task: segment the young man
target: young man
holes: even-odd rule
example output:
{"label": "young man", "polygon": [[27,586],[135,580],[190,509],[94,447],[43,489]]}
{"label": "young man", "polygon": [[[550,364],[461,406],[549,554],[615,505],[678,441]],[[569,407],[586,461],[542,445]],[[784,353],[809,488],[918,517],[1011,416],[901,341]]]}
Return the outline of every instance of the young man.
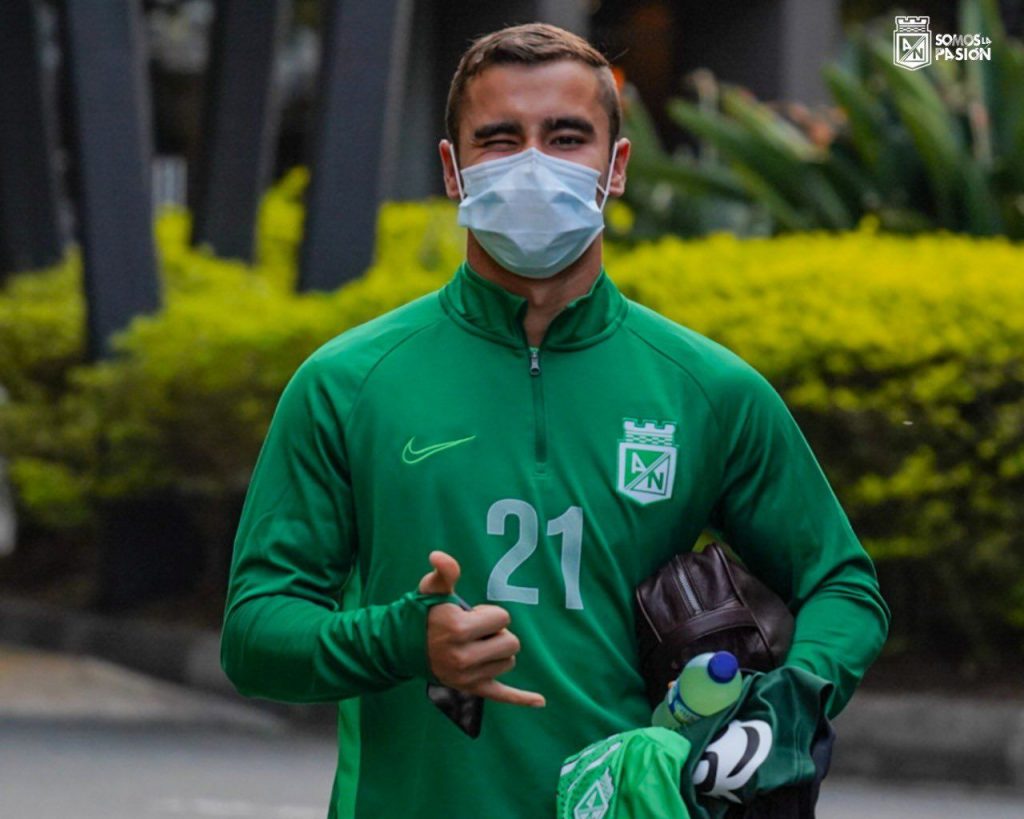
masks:
{"label": "young man", "polygon": [[[721,347],[624,298],[602,269],[601,208],[624,189],[630,143],[619,137],[619,103],[607,61],[582,39],[549,25],[531,25],[502,30],[476,41],[462,58],[447,103],[449,139],[439,144],[446,188],[468,229],[466,262],[443,289],[333,339],[302,364],[282,395],[253,477],[239,529],[223,633],[222,664],[244,694],[295,702],[340,701],[338,769],[330,816],[519,819],[553,815],[560,762],[591,741],[650,721],[633,635],[632,593],[636,584],[711,526],[721,531],[753,571],[791,603],[798,622],[788,662],[835,683],[831,712],[840,710],[884,641],[888,617],[871,565],[779,396],[753,370]],[[463,735],[424,696],[428,679],[489,699],[479,739]],[[451,603],[455,590],[475,606],[467,611]]]}

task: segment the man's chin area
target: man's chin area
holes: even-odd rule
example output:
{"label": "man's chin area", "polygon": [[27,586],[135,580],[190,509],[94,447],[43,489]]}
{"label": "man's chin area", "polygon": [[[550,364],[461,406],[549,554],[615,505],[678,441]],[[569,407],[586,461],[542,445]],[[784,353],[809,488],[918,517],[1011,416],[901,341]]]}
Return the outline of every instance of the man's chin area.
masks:
{"label": "man's chin area", "polygon": [[491,268],[503,276],[513,281],[527,285],[542,282],[550,282],[570,278],[575,271],[584,266],[588,253],[585,254],[559,270],[549,273],[540,274],[522,273],[511,270],[503,266],[491,257],[486,256]]}
{"label": "man's chin area", "polygon": [[548,274],[540,275],[534,275],[523,273],[519,273],[502,268],[507,273],[524,282],[533,282],[550,280],[558,276],[568,268]]}

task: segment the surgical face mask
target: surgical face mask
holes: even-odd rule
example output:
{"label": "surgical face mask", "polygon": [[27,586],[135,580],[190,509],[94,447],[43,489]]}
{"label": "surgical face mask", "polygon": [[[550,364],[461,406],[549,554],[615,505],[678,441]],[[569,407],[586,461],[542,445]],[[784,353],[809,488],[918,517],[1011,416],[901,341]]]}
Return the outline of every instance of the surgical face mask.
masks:
{"label": "surgical face mask", "polygon": [[[599,172],[581,164],[549,156],[533,148],[512,155],[474,165],[462,171],[464,188],[452,148],[452,156],[460,198],[458,224],[469,229],[486,252],[501,266],[521,276],[541,279],[553,276],[577,260],[604,228],[603,209],[609,190],[598,185]],[[613,150],[608,173],[609,184],[618,145]],[[596,202],[599,189],[602,195],[600,205]]]}

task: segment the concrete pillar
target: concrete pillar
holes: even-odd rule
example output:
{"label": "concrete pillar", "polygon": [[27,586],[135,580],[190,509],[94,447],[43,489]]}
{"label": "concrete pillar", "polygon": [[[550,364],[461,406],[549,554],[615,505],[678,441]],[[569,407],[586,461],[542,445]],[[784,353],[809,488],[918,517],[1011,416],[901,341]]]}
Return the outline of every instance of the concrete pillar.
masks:
{"label": "concrete pillar", "polygon": [[59,226],[56,176],[54,168],[55,134],[45,97],[45,88],[41,59],[41,42],[35,0],[5,0],[0,6],[0,277],[7,272],[37,268],[54,264],[61,258],[63,247]]}
{"label": "concrete pillar", "polygon": [[826,86],[822,79],[822,68],[836,56],[842,33],[840,23],[840,0],[784,0],[781,21],[780,54],[782,58],[778,98],[813,104],[825,102],[829,99]]}
{"label": "concrete pillar", "polygon": [[192,244],[209,246],[218,256],[253,261],[255,226],[260,198],[264,190],[279,128],[274,79],[277,51],[287,20],[288,4],[282,0],[221,0],[217,4],[208,74],[200,155],[194,179]]}
{"label": "concrete pillar", "polygon": [[377,213],[383,189],[382,181],[385,134],[395,134],[402,116],[400,87],[405,77],[405,60],[413,43],[409,40],[414,0],[333,0],[327,17],[320,83],[320,96],[311,165],[312,178],[307,196],[305,235],[301,250],[299,290],[330,290],[362,274],[372,261]]}
{"label": "concrete pillar", "polygon": [[141,8],[137,0],[63,0],[65,56],[71,104],[73,157],[79,183],[79,220],[87,304],[88,351],[91,358],[111,353],[110,336],[127,325],[135,315],[156,310],[160,302],[151,208],[152,127]]}

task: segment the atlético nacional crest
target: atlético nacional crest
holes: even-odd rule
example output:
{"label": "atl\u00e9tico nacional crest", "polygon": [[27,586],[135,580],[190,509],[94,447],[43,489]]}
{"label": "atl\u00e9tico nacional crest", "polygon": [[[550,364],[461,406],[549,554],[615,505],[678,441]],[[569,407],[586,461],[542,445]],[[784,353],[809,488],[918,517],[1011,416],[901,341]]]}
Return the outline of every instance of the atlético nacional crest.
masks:
{"label": "atl\u00e9tico nacional crest", "polygon": [[928,16],[915,17],[911,16],[895,16],[896,28],[893,33],[893,60],[894,64],[909,70],[917,70],[931,64],[932,58],[931,45],[930,20]]}
{"label": "atl\u00e9tico nacional crest", "polygon": [[609,769],[605,769],[600,778],[594,782],[583,795],[573,811],[574,819],[602,819],[608,812],[612,795],[614,791],[614,784]]}
{"label": "atl\u00e9tico nacional crest", "polygon": [[673,421],[659,424],[651,422],[642,423],[633,419],[624,419],[624,438],[619,441],[617,490],[643,505],[671,498],[676,470],[677,448],[674,438],[676,425]]}

